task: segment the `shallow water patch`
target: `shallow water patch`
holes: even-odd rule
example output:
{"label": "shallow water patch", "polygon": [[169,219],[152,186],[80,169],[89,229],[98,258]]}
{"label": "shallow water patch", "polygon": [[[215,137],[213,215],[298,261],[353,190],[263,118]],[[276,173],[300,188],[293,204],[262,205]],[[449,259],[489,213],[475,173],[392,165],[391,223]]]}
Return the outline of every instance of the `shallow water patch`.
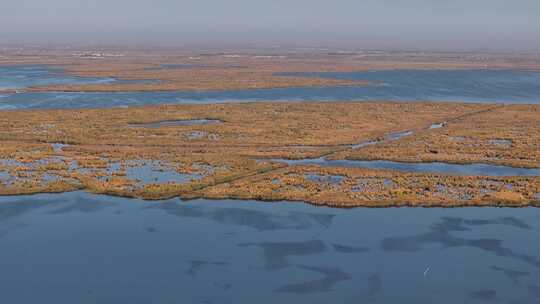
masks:
{"label": "shallow water patch", "polygon": [[395,141],[400,140],[400,139],[411,135],[415,133],[412,131],[401,131],[399,132],[390,133],[386,135],[385,135],[383,139],[377,140],[369,140],[358,143],[350,146],[353,150],[359,149],[368,146],[375,145],[381,143]]}
{"label": "shallow water patch", "polygon": [[500,146],[498,147],[503,147],[507,148],[512,146],[512,140],[502,139],[492,139],[488,141],[491,145]]}
{"label": "shallow water patch", "polygon": [[452,136],[451,135],[450,140],[457,142],[462,142],[467,140],[467,138],[463,136]]}
{"label": "shallow water patch", "polygon": [[458,175],[485,176],[540,176],[540,168],[521,168],[497,165],[492,165],[479,163],[473,164],[455,164],[439,162],[431,162],[417,163],[401,162],[381,160],[364,161],[360,160],[330,160],[323,158],[311,159],[293,160],[285,159],[269,159],[269,161],[273,161],[286,163],[290,165],[318,165],[328,167],[363,168],[370,169],[392,170],[406,172],[413,172],[434,173]]}
{"label": "shallow water patch", "polygon": [[178,172],[168,164],[155,160],[139,160],[135,161],[130,161],[126,162],[126,177],[131,180],[135,180],[143,184],[153,184],[176,183],[188,183],[194,180],[200,180],[205,176],[201,173],[180,173]]}
{"label": "shallow water patch", "polygon": [[99,84],[115,82],[115,79],[107,77],[87,77],[73,76],[68,74],[61,68],[42,65],[15,65],[13,66],[0,66],[0,88],[11,89],[22,89],[28,87],[52,85],[75,84]]}
{"label": "shallow water patch", "polygon": [[345,178],[344,176],[340,175],[327,175],[314,173],[310,173],[303,176],[312,182],[323,184],[340,185]]}
{"label": "shallow water patch", "polygon": [[385,140],[388,141],[395,141],[408,136],[412,135],[414,133],[411,131],[403,131],[399,132],[391,133],[385,136]]}
{"label": "shallow water patch", "polygon": [[9,172],[5,171],[0,171],[0,183],[2,183],[4,185],[10,185],[14,178]]}
{"label": "shallow water patch", "polygon": [[62,151],[62,149],[71,145],[67,144],[61,143],[52,143],[51,146],[52,147],[54,152],[57,153],[63,152]]}
{"label": "shallow water patch", "polygon": [[449,186],[441,184],[437,184],[434,194],[435,196],[439,196],[441,197],[459,201],[467,201],[473,199],[474,195],[472,189],[465,187],[461,187]]}
{"label": "shallow water patch", "polygon": [[188,140],[193,140],[200,139],[204,138],[207,134],[207,132],[201,131],[193,131],[186,133],[185,136]]}
{"label": "shallow water patch", "polygon": [[164,127],[183,126],[206,125],[221,124],[222,122],[221,120],[213,119],[190,119],[186,120],[167,120],[148,123],[135,123],[128,125],[132,127],[147,128],[159,128]]}
{"label": "shallow water patch", "polygon": [[351,146],[351,148],[355,150],[358,149],[368,146],[373,145],[380,143],[381,143],[381,141],[373,140],[367,140],[369,141],[364,141],[362,142]]}
{"label": "shallow water patch", "polygon": [[438,129],[443,128],[446,124],[446,122],[443,122],[439,123],[435,123],[430,126],[429,129]]}
{"label": "shallow water patch", "polygon": [[371,177],[364,178],[360,178],[356,180],[356,184],[352,187],[351,191],[354,192],[373,192],[373,193],[390,190],[396,187],[396,185],[391,179]]}

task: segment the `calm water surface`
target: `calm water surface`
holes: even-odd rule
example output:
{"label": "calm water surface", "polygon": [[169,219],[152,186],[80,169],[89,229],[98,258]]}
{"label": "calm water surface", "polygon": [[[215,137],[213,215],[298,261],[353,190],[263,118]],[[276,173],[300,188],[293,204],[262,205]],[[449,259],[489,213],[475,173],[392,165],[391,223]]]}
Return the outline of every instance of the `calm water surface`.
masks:
{"label": "calm water surface", "polygon": [[73,193],[0,198],[0,294],[4,303],[324,303],[538,303],[540,299],[540,209],[471,208],[443,209],[356,209],[344,210],[315,207],[301,203],[266,203],[251,201],[200,200],[184,202],[177,199],[161,202],[148,202],[73,192]]}
{"label": "calm water surface", "polygon": [[315,158],[313,159],[302,159],[298,160],[280,159],[269,159],[273,161],[286,163],[290,165],[308,165],[312,164],[316,165],[332,167],[359,168],[386,170],[393,170],[405,172],[438,173],[443,174],[479,176],[540,176],[540,168],[523,168],[479,163],[467,164],[456,164],[440,162],[401,162],[381,160],[370,160],[366,161],[360,160],[331,160],[324,158]]}
{"label": "calm water surface", "polygon": [[72,76],[64,73],[63,69],[38,65],[17,65],[15,66],[0,66],[0,89],[22,89],[27,87],[36,86],[71,84],[82,84],[86,83],[90,84],[111,83],[116,80],[112,78],[102,78],[82,77]]}
{"label": "calm water surface", "polygon": [[[54,92],[36,93],[0,94],[0,109],[35,108],[117,107],[150,104],[175,103],[204,103],[274,101],[346,101],[361,100],[426,101],[494,102],[501,103],[540,103],[540,72],[503,70],[431,70],[427,71],[409,70],[382,71],[347,73],[290,73],[286,75],[298,75],[310,77],[368,80],[374,83],[370,86],[294,88],[276,89],[257,89],[227,91],[163,92],[70,93]],[[2,80],[12,82],[17,72],[12,76],[0,78],[0,88],[5,85]],[[29,85],[24,81],[17,84],[22,87]],[[55,78],[67,76],[55,74]],[[83,78],[82,82],[92,82]]]}
{"label": "calm water surface", "polygon": [[[160,82],[157,80],[126,80],[109,77],[85,77],[69,75],[62,68],[42,65],[16,65],[12,66],[0,66],[0,90],[21,90],[30,87],[53,85],[84,84],[100,84],[143,83],[143,84]],[[12,94],[2,94],[0,98],[4,98]]]}

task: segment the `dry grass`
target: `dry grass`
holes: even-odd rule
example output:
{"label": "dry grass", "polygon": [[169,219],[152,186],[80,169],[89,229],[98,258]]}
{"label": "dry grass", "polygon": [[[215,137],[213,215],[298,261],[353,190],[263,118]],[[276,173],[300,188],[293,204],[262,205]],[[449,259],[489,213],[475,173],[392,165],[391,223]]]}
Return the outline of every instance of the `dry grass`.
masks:
{"label": "dry grass", "polygon": [[[119,57],[86,58],[72,55],[80,52],[75,50],[29,50],[5,51],[0,58],[0,64],[46,64],[65,67],[68,73],[79,76],[102,77],[110,77],[126,80],[153,80],[157,83],[130,83],[74,85],[59,85],[30,88],[33,91],[157,91],[180,90],[223,90],[277,88],[316,86],[365,85],[366,81],[352,81],[315,78],[278,76],[284,72],[342,72],[391,69],[476,69],[480,68],[507,69],[540,69],[540,57],[533,55],[492,54],[472,53],[454,53],[368,52],[335,53],[330,51],[296,51],[292,50],[279,52],[271,50],[216,50],[212,52],[197,50],[114,50],[108,52],[124,55]],[[160,69],[162,64],[180,65],[176,68]],[[88,52],[102,52],[102,50]]]}
{"label": "dry grass", "polygon": [[[433,174],[421,174],[403,173],[385,170],[374,170],[354,168],[333,168],[313,166],[294,166],[258,176],[247,178],[205,189],[200,195],[209,198],[225,198],[305,201],[313,204],[337,207],[357,207],[418,206],[429,207],[442,206],[446,207],[469,206],[529,206],[537,201],[535,196],[540,190],[540,178],[534,177],[474,177]],[[312,180],[308,177],[312,174],[323,177],[318,180]],[[339,177],[340,182],[332,183],[330,177]]]}
{"label": "dry grass", "polygon": [[[538,177],[491,178],[450,176],[437,174],[410,174],[388,171],[309,166],[287,167],[281,164],[256,160],[267,157],[304,158],[330,154],[333,158],[367,155],[366,157],[408,160],[404,155],[422,155],[422,149],[411,143],[439,137],[435,134],[487,138],[511,138],[521,149],[514,153],[500,154],[501,162],[513,163],[519,154],[528,164],[539,165],[534,149],[537,142],[537,124],[538,108],[531,106],[507,106],[500,108],[488,105],[436,103],[275,103],[150,106],[122,109],[40,110],[0,111],[0,158],[12,160],[0,164],[1,179],[0,194],[8,195],[28,193],[69,191],[79,189],[106,194],[153,199],[174,197],[245,198],[271,200],[304,200],[312,203],[343,207],[360,206],[399,206],[403,205],[426,206],[497,205],[525,206],[533,203],[540,188]],[[141,182],[130,176],[129,172],[139,162],[160,161],[160,168],[151,168],[155,173],[194,174],[200,177],[182,182]],[[418,135],[388,144],[375,145],[352,152],[347,145],[383,137],[387,133],[413,129]],[[209,118],[221,120],[221,124],[181,126],[166,126],[158,128],[135,127],[131,125],[159,121],[194,119]],[[310,180],[306,174],[343,176],[338,185]],[[446,128],[428,130],[430,124],[449,121]],[[51,144],[58,142],[71,144],[55,152]],[[456,153],[461,158],[468,149],[450,150],[446,154]],[[506,128],[496,117],[512,119]],[[469,151],[484,151],[480,145]],[[404,149],[389,148],[395,145]]]}
{"label": "dry grass", "polygon": [[540,107],[532,105],[512,105],[497,108],[491,111],[448,122],[445,128],[428,130],[398,141],[354,151],[350,151],[334,157],[352,159],[384,159],[400,161],[419,162],[438,161],[456,163],[473,163],[478,162],[519,167],[540,168]]}

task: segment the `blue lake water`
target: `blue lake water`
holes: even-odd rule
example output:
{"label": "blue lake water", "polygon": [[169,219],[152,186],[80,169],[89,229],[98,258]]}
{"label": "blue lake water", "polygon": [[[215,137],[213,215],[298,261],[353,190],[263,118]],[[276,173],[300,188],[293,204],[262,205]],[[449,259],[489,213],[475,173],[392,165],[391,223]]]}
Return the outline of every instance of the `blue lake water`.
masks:
{"label": "blue lake water", "polygon": [[472,176],[540,176],[540,168],[522,168],[498,165],[493,165],[480,163],[468,164],[457,164],[438,162],[420,162],[416,163],[410,162],[401,162],[381,160],[371,160],[367,161],[359,160],[331,160],[324,158],[316,158],[312,159],[302,159],[298,160],[280,159],[269,159],[273,161],[282,162],[292,165],[315,165],[333,167],[360,168],[386,170],[393,170],[405,172],[412,172],[433,173]]}
{"label": "blue lake water", "polygon": [[63,69],[38,65],[17,65],[15,66],[0,66],[0,89],[23,89],[27,87],[36,86],[71,84],[91,84],[110,83],[115,82],[115,78],[104,78],[82,77],[72,76],[64,73]]}
{"label": "blue lake water", "polygon": [[538,303],[540,299],[540,209],[472,208],[441,209],[403,208],[373,209],[335,209],[316,207],[301,203],[265,203],[253,201],[210,200],[149,202],[75,192],[0,198],[0,292],[3,303],[343,303]]}
{"label": "blue lake water", "polygon": [[391,70],[382,71],[347,73],[302,73],[297,75],[312,77],[323,77],[348,79],[368,80],[374,82],[371,86],[293,88],[277,89],[256,89],[227,91],[163,92],[129,92],[101,93],[61,92],[0,94],[0,109],[35,108],[73,108],[96,107],[115,107],[169,103],[210,103],[233,102],[282,101],[360,101],[381,100],[404,101],[447,101],[513,103],[540,103],[540,72],[503,70],[432,70],[428,71],[414,70]]}

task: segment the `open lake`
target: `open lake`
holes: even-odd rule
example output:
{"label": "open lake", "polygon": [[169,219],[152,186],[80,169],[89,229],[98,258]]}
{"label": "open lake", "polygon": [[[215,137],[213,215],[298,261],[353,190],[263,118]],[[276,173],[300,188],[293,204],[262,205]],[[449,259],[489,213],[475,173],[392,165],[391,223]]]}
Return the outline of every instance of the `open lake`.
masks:
{"label": "open lake", "polygon": [[4,303],[311,303],[538,303],[540,299],[540,209],[481,208],[431,209],[414,208],[358,209],[333,209],[292,202],[268,203],[254,201],[210,200],[182,201],[178,199],[153,202],[74,192],[0,198],[0,295]]}
{"label": "open lake", "polygon": [[[365,101],[380,100],[403,101],[446,101],[512,103],[540,103],[540,72],[504,70],[391,70],[385,71],[342,73],[291,73],[285,74],[293,76],[320,77],[372,81],[372,86],[289,88],[279,89],[254,89],[223,91],[209,91],[133,92],[97,93],[81,92],[52,92],[34,93],[28,92],[0,94],[0,109],[114,107],[170,103],[208,103],[274,101]],[[38,67],[13,67],[0,69],[0,88],[20,88],[35,85],[74,83],[119,82],[126,80],[84,78],[67,76],[57,69],[47,69]]]}
{"label": "open lake", "polygon": [[36,86],[71,84],[96,84],[111,83],[116,80],[112,78],[102,78],[82,77],[72,76],[65,73],[63,69],[38,65],[16,65],[14,66],[0,66],[0,89],[23,89],[27,87]]}

